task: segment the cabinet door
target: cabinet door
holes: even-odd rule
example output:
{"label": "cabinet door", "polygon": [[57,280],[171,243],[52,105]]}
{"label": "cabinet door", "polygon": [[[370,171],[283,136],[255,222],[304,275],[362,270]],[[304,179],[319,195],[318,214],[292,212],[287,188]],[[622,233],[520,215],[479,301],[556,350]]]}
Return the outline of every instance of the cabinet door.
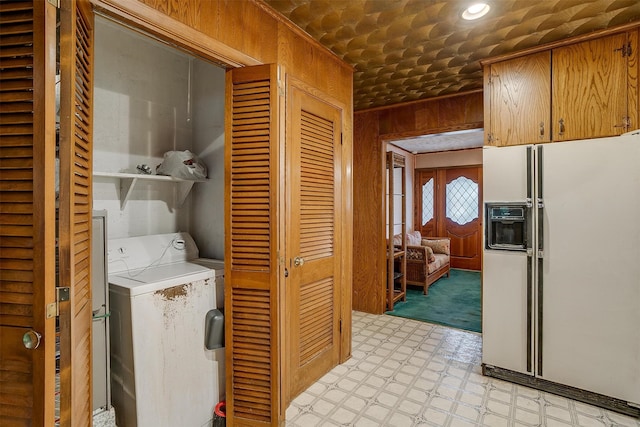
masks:
{"label": "cabinet door", "polygon": [[631,56],[627,49],[628,43],[627,34],[623,33],[558,48],[552,51],[553,61],[553,93],[552,97],[553,113],[553,139],[557,141],[592,138],[618,135],[626,131],[628,94],[628,64]]}
{"label": "cabinet door", "polygon": [[550,52],[541,52],[539,53],[497,63],[491,65],[489,70],[490,76],[488,85],[490,108],[489,127],[490,145],[505,146],[544,142],[550,142],[550,83],[551,79]]}

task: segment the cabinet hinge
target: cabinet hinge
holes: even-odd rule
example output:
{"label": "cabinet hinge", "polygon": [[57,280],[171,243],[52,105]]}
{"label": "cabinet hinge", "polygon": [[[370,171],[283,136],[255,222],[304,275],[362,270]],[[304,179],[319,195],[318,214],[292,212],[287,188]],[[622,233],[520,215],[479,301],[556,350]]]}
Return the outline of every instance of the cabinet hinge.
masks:
{"label": "cabinet hinge", "polygon": [[631,42],[629,41],[621,46],[620,48],[614,49],[614,52],[618,51],[620,52],[622,57],[630,57],[632,54],[632,49]]}
{"label": "cabinet hinge", "polygon": [[342,319],[340,319],[339,322],[339,332],[342,333]]}
{"label": "cabinet hinge", "polygon": [[341,132],[340,137],[340,143],[342,146],[343,142],[343,135]]}

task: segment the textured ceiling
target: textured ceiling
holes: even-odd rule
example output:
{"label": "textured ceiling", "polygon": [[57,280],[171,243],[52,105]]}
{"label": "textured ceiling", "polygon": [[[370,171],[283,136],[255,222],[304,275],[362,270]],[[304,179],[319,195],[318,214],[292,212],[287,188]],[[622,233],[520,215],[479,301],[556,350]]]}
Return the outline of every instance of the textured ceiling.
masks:
{"label": "textured ceiling", "polygon": [[354,109],[358,110],[482,88],[482,72],[479,60],[634,21],[640,21],[640,0],[484,0],[492,6],[489,14],[478,21],[464,21],[460,16],[463,9],[475,1],[471,0],[263,0],[269,5],[354,67]]}

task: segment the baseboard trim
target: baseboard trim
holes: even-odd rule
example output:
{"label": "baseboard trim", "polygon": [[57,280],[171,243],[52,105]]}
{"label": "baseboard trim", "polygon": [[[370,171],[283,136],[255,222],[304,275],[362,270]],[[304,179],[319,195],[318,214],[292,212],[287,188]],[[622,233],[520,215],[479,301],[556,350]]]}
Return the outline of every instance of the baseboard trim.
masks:
{"label": "baseboard trim", "polygon": [[640,418],[640,408],[630,405],[625,401],[604,395],[561,384],[502,368],[492,366],[482,363],[482,370],[483,375],[511,382],[558,395],[627,415]]}

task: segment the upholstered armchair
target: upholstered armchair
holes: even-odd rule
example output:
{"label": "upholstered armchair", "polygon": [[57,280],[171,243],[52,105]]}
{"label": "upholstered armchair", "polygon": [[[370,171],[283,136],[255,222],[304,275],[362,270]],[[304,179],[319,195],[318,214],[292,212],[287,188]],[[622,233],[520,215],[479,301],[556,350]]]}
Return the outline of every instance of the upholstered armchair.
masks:
{"label": "upholstered armchair", "polygon": [[[443,276],[449,276],[450,266],[450,239],[446,237],[432,237],[422,238],[419,231],[414,231],[407,234],[406,273],[406,283],[409,285],[415,285],[423,287],[423,293],[427,296],[429,286]],[[394,245],[399,237],[400,236],[394,236]]]}

